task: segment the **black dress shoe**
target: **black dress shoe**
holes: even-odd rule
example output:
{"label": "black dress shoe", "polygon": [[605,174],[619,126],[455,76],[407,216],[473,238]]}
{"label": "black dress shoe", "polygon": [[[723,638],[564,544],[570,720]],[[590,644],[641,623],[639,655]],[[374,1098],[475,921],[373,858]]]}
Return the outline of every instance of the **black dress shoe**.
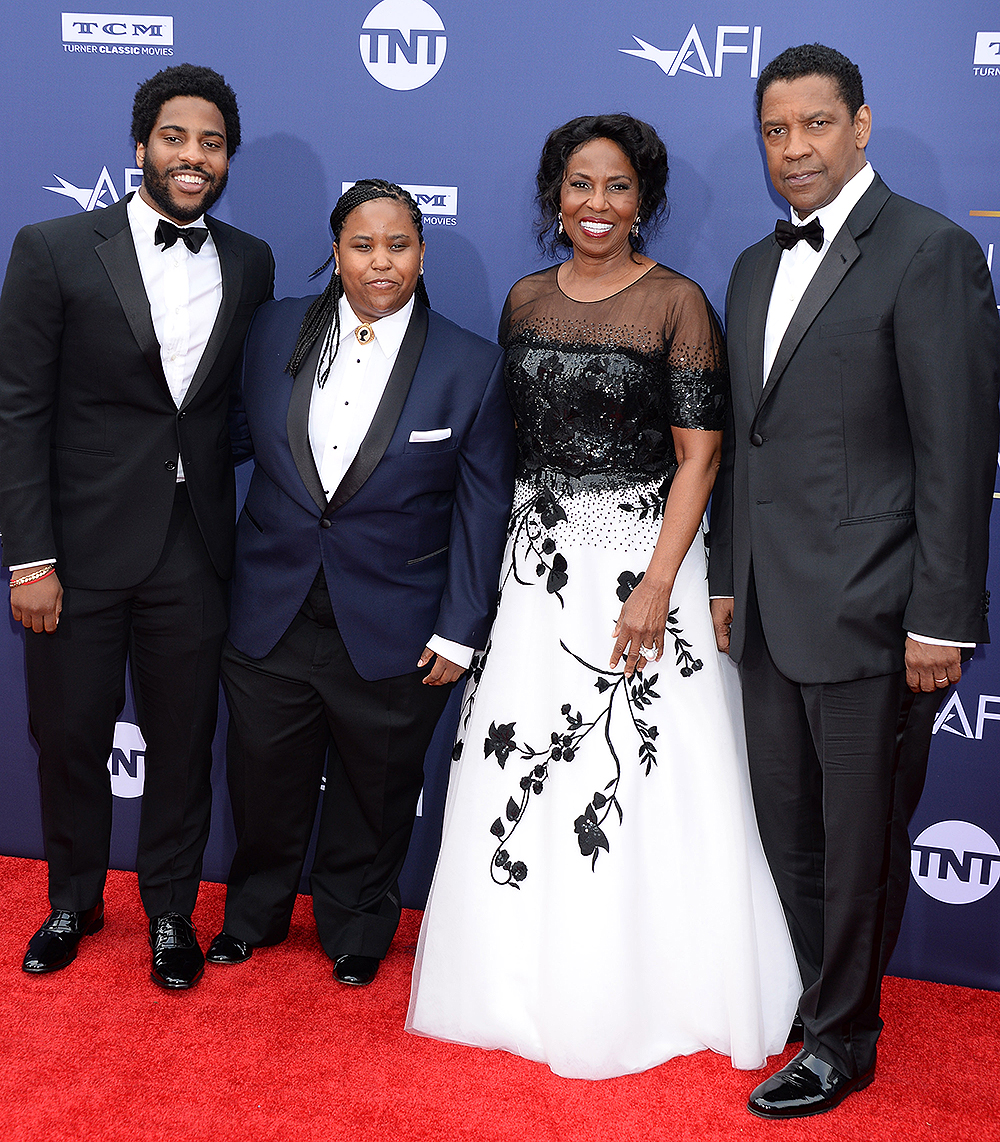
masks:
{"label": "black dress shoe", "polygon": [[804,1036],[804,1026],[800,1016],[796,1013],[791,1024],[786,1041],[786,1046],[791,1044],[803,1042]]}
{"label": "black dress shoe", "polygon": [[756,1115],[770,1119],[783,1119],[820,1114],[835,1108],[851,1093],[865,1088],[873,1081],[875,1066],[855,1078],[849,1078],[817,1056],[803,1050],[798,1053],[792,1061],[760,1085],[752,1093],[746,1108]]}
{"label": "black dress shoe", "polygon": [[150,977],[153,982],[166,989],[187,989],[193,987],[202,976],[204,965],[204,956],[196,940],[194,928],[189,917],[176,913],[167,913],[150,919],[149,938],[152,951],[152,969]]}
{"label": "black dress shoe", "polygon": [[76,958],[79,944],[83,937],[100,931],[104,924],[104,900],[86,911],[53,910],[29,942],[22,966],[25,972],[40,974],[58,970],[66,966]]}
{"label": "black dress shoe", "polygon": [[381,962],[379,958],[356,955],[344,955],[337,958],[334,963],[333,975],[339,982],[351,986],[365,986],[374,980]]}
{"label": "black dress shoe", "polygon": [[234,965],[246,962],[251,957],[253,949],[249,944],[234,937],[222,930],[212,941],[206,953],[206,961],[213,964]]}

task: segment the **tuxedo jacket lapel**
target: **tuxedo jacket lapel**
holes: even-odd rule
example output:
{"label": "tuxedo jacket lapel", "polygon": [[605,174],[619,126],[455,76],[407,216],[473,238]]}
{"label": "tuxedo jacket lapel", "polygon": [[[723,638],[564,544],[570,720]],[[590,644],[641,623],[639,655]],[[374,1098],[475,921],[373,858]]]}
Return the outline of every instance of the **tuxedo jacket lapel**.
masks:
{"label": "tuxedo jacket lapel", "polygon": [[[765,403],[773,391],[796,348],[860,254],[856,239],[869,228],[889,196],[888,188],[877,176],[872,186],[867,190],[835,237],[801,299],[781,342],[761,395],[760,406]],[[769,304],[770,294],[768,290],[767,299]]]}
{"label": "tuxedo jacket lapel", "polygon": [[107,240],[96,245],[96,252],[105,268],[136,341],[152,373],[169,394],[169,390],[163,371],[159,345],[152,322],[149,305],[135,251],[127,216],[126,199],[101,212],[95,223],[95,231]]}
{"label": "tuxedo jacket lapel", "polygon": [[300,476],[320,512],[324,512],[328,505],[309,439],[308,428],[310,403],[322,345],[326,336],[325,327],[315,341],[293,381],[286,421],[287,438],[294,461]]}
{"label": "tuxedo jacket lapel", "polygon": [[768,309],[781,251],[772,238],[771,244],[759,258],[754,269],[746,322],[747,336],[746,350],[752,402],[758,404],[764,384],[763,370],[764,364],[764,335]]}
{"label": "tuxedo jacket lapel", "polygon": [[417,300],[385,389],[370,427],[354,460],[344,475],[324,513],[328,517],[350,499],[365,483],[383,456],[395,430],[424,346],[428,323],[426,308]]}
{"label": "tuxedo jacket lapel", "polygon": [[213,238],[219,258],[222,277],[222,301],[210,336],[183,401],[181,407],[188,406],[213,367],[234,319],[242,292],[244,269],[243,252],[232,244],[228,235],[215,226],[212,219],[206,215],[205,221]]}

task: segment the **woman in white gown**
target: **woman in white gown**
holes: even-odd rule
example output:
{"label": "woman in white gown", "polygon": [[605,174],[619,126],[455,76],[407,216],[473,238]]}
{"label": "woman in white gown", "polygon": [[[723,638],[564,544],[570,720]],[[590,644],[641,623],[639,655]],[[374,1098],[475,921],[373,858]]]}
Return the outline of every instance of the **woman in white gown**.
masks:
{"label": "woman in white gown", "polygon": [[420,937],[406,1029],[437,1038],[514,1052],[570,1077],[599,1078],[638,1071],[707,1048],[729,1055],[735,1067],[756,1068],[784,1046],[801,988],[786,925],[760,846],[749,788],[735,670],[717,652],[709,613],[702,519],[719,459],[727,384],[722,333],[696,284],[641,254],[641,228],[663,209],[667,167],[664,146],[650,127],[624,115],[579,118],[552,133],[544,148],[538,178],[543,233],[573,250],[568,261],[519,281],[510,292],[500,324],[508,389],[519,429],[519,468],[497,615],[489,646],[473,659],[450,779],[441,850]]}

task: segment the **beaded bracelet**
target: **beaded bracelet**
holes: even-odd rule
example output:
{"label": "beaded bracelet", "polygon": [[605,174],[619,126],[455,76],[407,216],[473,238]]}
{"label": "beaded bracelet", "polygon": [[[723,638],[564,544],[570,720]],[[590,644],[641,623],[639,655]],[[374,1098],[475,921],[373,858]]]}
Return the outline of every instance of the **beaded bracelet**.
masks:
{"label": "beaded bracelet", "polygon": [[52,563],[42,568],[29,574],[17,579],[12,579],[9,584],[10,589],[33,582],[37,582],[55,573],[55,567]]}

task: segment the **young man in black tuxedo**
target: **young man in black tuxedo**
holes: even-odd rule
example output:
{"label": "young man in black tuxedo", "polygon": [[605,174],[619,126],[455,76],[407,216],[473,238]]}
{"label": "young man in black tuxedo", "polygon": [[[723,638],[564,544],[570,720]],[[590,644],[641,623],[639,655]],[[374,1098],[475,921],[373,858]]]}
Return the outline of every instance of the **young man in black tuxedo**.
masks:
{"label": "young man in black tuxedo", "polygon": [[718,642],[741,666],[752,782],[762,839],[784,905],[802,976],[803,1052],[753,1092],[748,1109],[766,1118],[820,1114],[873,1081],[881,981],[899,930],[909,876],[908,822],[922,790],[934,715],[974,644],[987,640],[985,577],[996,457],[1000,325],[988,267],[975,239],[948,219],[891,192],[865,161],[872,120],[857,66],[820,44],[787,49],[762,71],[757,88],[757,107],[771,182],[791,206],[792,219],[739,256],[726,297],[733,414],[713,510],[710,583]]}
{"label": "young man in black tuxedo", "polygon": [[0,302],[0,519],[14,618],[24,625],[31,727],[40,749],[39,768],[51,914],[30,942],[22,968],[35,974],[61,969],[74,959],[81,939],[103,927],[103,889],[109,857],[112,798],[107,762],[123,700],[126,658],[129,654],[147,755],[137,865],[141,896],[150,921],[153,982],[179,990],[196,984],[204,962],[191,922],[209,826],[211,747],[216,718],[219,658],[226,625],[225,582],[231,571],[235,509],[233,465],[226,424],[231,378],[253,311],[273,292],[273,260],[266,243],[204,215],[226,187],[229,161],[241,141],[237,99],[220,74],[186,64],[163,70],[138,88],[131,127],[144,180],[139,192],[106,209],[26,226],[15,239]]}

